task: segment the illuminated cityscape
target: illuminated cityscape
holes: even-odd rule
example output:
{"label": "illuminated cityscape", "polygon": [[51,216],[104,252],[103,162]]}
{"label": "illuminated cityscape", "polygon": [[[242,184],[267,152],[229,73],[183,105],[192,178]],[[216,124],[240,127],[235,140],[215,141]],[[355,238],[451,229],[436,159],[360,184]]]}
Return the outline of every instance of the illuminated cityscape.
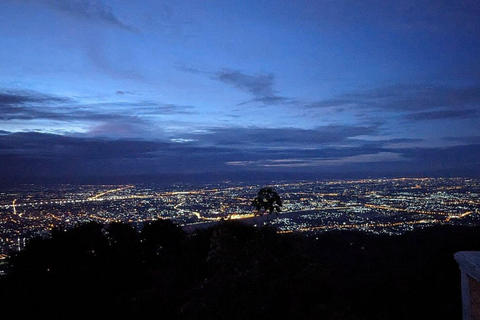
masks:
{"label": "illuminated cityscape", "polygon": [[[60,185],[55,187],[37,186],[32,185],[1,192],[0,201],[0,232],[1,256],[5,257],[9,251],[21,249],[30,238],[37,236],[47,236],[52,228],[67,228],[86,222],[95,221],[105,224],[116,222],[129,223],[138,227],[149,221],[159,219],[169,219],[186,228],[210,222],[232,219],[243,219],[251,222],[255,213],[251,203],[261,185],[224,182],[223,183],[199,185],[178,184],[169,186],[145,185]],[[391,179],[336,180],[314,181],[276,182],[269,185],[277,190],[284,202],[279,216],[272,214],[267,221],[282,233],[299,232],[310,234],[334,230],[356,230],[364,232],[390,234],[400,234],[415,228],[443,224],[475,226],[480,223],[480,179],[450,178],[399,178]]]}

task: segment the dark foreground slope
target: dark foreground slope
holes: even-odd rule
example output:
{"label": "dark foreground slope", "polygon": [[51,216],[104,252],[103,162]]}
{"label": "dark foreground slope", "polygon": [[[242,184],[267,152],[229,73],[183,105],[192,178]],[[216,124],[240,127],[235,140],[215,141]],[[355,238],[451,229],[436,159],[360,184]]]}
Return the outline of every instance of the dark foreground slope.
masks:
{"label": "dark foreground slope", "polygon": [[480,250],[480,229],[463,227],[436,227],[412,232],[402,236],[376,236],[350,232],[321,234],[316,238],[291,234],[282,236],[269,228],[257,228],[233,222],[226,222],[188,235],[168,221],[163,220],[147,225],[139,232],[125,224],[102,225],[91,223],[65,231],[53,231],[50,239],[33,239],[24,250],[10,257],[11,272],[0,280],[0,299],[3,312],[12,312],[21,318],[78,319],[123,318],[150,319],[461,319],[460,275],[453,254],[458,251]]}

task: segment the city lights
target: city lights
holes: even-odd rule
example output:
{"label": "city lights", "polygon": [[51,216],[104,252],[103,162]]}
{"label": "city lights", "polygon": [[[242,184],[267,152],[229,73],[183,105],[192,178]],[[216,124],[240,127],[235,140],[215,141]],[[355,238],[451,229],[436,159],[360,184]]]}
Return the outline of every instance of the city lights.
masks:
{"label": "city lights", "polygon": [[[60,185],[55,187],[35,186],[30,185],[0,192],[0,256],[4,258],[9,251],[22,249],[31,237],[47,236],[53,228],[69,228],[85,222],[95,221],[104,224],[116,222],[128,223],[140,227],[146,222],[158,219],[169,219],[186,228],[207,223],[215,223],[221,220],[249,220],[254,218],[255,209],[251,203],[261,185],[225,182],[224,183],[197,185],[179,184],[170,186],[136,185]],[[282,198],[283,206],[279,216],[273,214],[267,221],[282,233],[300,232],[313,234],[333,230],[354,230],[373,233],[400,234],[415,228],[442,224],[465,225],[475,226],[480,222],[480,180],[459,178],[397,178],[393,179],[330,180],[321,181],[273,182],[269,185],[274,187]]]}

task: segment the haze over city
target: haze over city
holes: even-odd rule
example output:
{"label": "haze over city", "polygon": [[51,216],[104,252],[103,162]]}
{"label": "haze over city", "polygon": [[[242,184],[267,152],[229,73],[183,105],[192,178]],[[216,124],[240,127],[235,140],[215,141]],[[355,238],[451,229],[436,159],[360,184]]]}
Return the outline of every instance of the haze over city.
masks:
{"label": "haze over city", "polygon": [[63,177],[67,180],[94,176],[105,177],[191,173],[234,173],[246,178],[282,172],[297,175],[314,173],[319,176],[340,173],[360,176],[381,175],[437,175],[462,176],[479,174],[480,139],[479,112],[480,92],[480,7],[477,1],[144,1],[56,0],[52,1],[2,0],[0,4],[0,164],[2,181],[28,181],[36,177]]}

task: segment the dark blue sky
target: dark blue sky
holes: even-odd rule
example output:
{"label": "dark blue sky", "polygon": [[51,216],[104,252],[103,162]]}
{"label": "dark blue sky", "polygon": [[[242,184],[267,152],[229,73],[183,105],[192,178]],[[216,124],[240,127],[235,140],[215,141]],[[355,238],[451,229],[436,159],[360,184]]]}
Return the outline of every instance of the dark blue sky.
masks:
{"label": "dark blue sky", "polygon": [[478,174],[480,170],[480,4],[477,0],[391,1],[272,1],[200,1],[0,0],[0,152],[1,178],[44,176],[80,177],[89,175],[108,176],[137,174],[227,172],[351,173],[368,176],[374,174]]}

